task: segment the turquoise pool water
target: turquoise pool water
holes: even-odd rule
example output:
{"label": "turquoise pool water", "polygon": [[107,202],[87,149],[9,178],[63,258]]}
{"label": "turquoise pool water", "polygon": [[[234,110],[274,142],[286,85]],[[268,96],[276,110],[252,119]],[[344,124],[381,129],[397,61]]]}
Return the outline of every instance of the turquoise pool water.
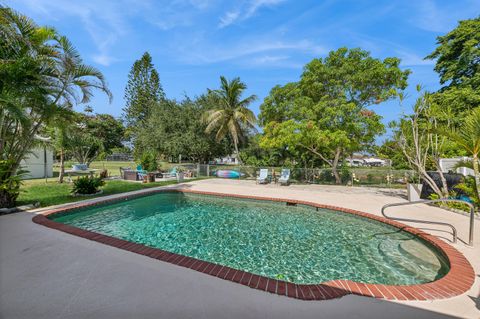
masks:
{"label": "turquoise pool water", "polygon": [[448,264],[432,247],[408,233],[380,222],[341,212],[304,206],[287,206],[283,203],[168,192],[73,211],[52,217],[55,221],[176,253],[228,266],[264,276],[302,284],[317,283],[335,279],[347,279],[367,283],[398,284],[415,284],[429,282],[442,277],[448,270]]}

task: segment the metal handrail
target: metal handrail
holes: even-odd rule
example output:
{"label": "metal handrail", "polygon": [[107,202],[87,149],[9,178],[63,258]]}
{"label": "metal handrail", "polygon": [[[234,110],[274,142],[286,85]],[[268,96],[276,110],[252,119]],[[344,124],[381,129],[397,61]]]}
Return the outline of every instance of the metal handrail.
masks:
{"label": "metal handrail", "polygon": [[381,212],[384,217],[389,219],[402,221],[423,223],[430,224],[435,224],[447,226],[451,227],[453,236],[453,243],[456,243],[457,239],[457,231],[455,227],[449,223],[428,221],[403,218],[392,217],[385,215],[385,209],[390,207],[411,205],[418,204],[429,204],[439,202],[456,202],[468,205],[470,208],[470,216],[469,239],[469,245],[473,246],[474,221],[474,206],[470,203],[462,200],[454,199],[436,199],[434,200],[421,200],[409,202],[387,204],[382,207]]}

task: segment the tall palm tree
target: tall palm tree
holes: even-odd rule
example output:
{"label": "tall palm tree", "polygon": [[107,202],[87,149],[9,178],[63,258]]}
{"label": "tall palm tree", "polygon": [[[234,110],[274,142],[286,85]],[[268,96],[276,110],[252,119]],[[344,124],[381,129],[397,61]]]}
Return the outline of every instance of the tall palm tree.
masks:
{"label": "tall palm tree", "polygon": [[210,133],[216,130],[216,140],[220,142],[228,133],[232,139],[237,158],[240,160],[238,146],[240,141],[244,139],[245,135],[245,130],[250,129],[255,129],[256,118],[254,114],[247,106],[257,99],[257,95],[250,95],[242,100],[242,95],[247,86],[237,77],[229,82],[223,75],[220,78],[221,85],[220,89],[214,90],[209,90],[209,94],[213,97],[214,104],[210,110],[206,111],[203,115],[203,120],[207,125],[205,132]]}
{"label": "tall palm tree", "polygon": [[480,198],[480,170],[479,166],[480,154],[480,107],[477,107],[470,112],[465,118],[463,123],[458,130],[447,131],[447,135],[468,153],[472,158],[472,166],[474,171],[474,175],[477,192],[478,197]]}

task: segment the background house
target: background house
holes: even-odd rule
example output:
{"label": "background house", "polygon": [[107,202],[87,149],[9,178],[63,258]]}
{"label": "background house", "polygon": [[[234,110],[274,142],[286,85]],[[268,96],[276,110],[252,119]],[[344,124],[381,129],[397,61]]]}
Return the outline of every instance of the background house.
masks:
{"label": "background house", "polygon": [[44,178],[53,177],[53,168],[54,156],[53,151],[47,144],[51,139],[36,136],[37,141],[43,142],[42,145],[37,146],[30,151],[25,159],[21,163],[22,169],[29,171],[22,179],[40,178]]}
{"label": "background house", "polygon": [[455,167],[459,162],[464,161],[462,162],[472,161],[472,159],[468,157],[456,157],[454,158],[442,158],[439,162],[442,172],[446,173],[451,172],[449,171],[454,172],[467,176],[467,175],[474,176],[474,172],[472,169],[464,167],[455,168]]}

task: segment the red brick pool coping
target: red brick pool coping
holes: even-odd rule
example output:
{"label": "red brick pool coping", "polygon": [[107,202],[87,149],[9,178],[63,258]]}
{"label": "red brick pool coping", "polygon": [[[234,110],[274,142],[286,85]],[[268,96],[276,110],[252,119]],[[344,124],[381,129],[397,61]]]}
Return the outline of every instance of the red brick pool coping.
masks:
{"label": "red brick pool coping", "polygon": [[[431,300],[448,298],[460,295],[468,291],[473,284],[475,279],[474,270],[466,258],[456,249],[434,236],[396,221],[391,220],[371,214],[345,208],[298,200],[209,192],[181,189],[159,189],[133,194],[87,203],[76,203],[64,207],[46,211],[33,217],[33,222],[74,235],[125,250],[198,271],[206,274],[237,283],[256,289],[288,297],[305,300],[324,300],[338,298],[348,294],[352,294],[389,300]],[[45,216],[65,212],[83,207],[99,205],[110,202],[139,197],[158,192],[178,192],[227,197],[284,202],[290,204],[297,204],[340,211],[379,221],[404,230],[421,238],[435,247],[443,254],[450,264],[450,271],[443,277],[433,282],[415,285],[390,285],[361,283],[349,280],[334,280],[317,284],[296,284],[262,276],[186,256],[173,253],[132,242],[82,229],[50,220]]]}

